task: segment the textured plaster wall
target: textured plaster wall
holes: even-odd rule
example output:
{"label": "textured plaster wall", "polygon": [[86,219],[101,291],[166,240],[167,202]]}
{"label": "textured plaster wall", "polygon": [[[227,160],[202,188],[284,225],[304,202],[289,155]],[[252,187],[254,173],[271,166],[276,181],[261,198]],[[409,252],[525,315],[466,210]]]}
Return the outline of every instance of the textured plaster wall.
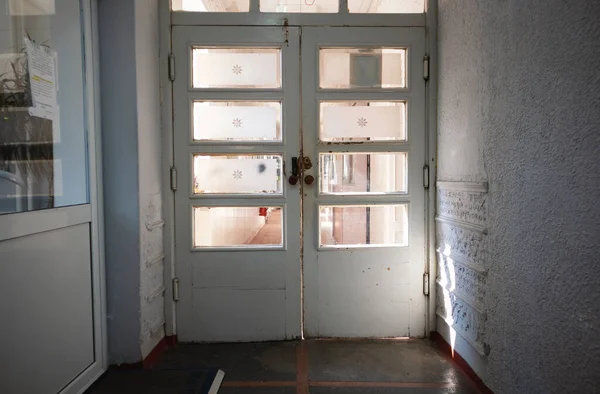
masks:
{"label": "textured plaster wall", "polygon": [[161,176],[161,155],[160,102],[158,46],[158,0],[99,0],[99,20],[104,199],[105,211],[106,264],[109,362],[115,364],[140,362],[147,355],[164,335],[164,307],[163,250]]}
{"label": "textured plaster wall", "polygon": [[136,63],[138,131],[138,157],[140,216],[140,248],[141,262],[140,266],[141,328],[140,334],[142,358],[146,357],[149,353],[164,336],[164,263],[162,197],[161,177],[162,157],[160,103],[158,0],[137,0],[135,13],[136,27]]}
{"label": "textured plaster wall", "polygon": [[137,118],[135,110],[137,103],[135,77],[134,2],[119,0],[101,0],[98,4],[100,55],[100,68],[103,170],[104,211],[105,219],[105,260],[106,272],[108,348],[109,362],[113,364],[136,362],[140,360],[141,354],[138,338],[139,334],[140,301],[139,248],[140,238],[139,223],[140,219],[139,204],[139,184],[137,166]]}
{"label": "textured plaster wall", "polygon": [[[600,377],[600,338],[600,211],[597,200],[600,195],[600,0],[517,0],[475,1],[438,0],[438,19],[439,70],[438,181],[488,181],[485,268],[488,276],[485,286],[479,289],[487,318],[480,329],[483,342],[488,346],[489,356],[479,356],[462,345],[469,361],[495,393],[597,393]],[[444,322],[438,318],[438,329],[451,339]]]}

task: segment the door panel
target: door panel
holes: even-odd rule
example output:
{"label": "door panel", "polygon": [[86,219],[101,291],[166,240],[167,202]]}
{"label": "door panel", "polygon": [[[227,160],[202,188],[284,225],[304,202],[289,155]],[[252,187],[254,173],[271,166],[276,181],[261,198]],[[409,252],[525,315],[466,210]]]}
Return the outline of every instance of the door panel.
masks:
{"label": "door panel", "polygon": [[[422,183],[422,169],[425,162],[425,98],[422,68],[424,28],[303,28],[301,49],[299,28],[205,27],[173,27],[173,38],[178,77],[174,83],[174,146],[180,186],[176,193],[176,270],[181,283],[180,300],[177,305],[178,335],[181,341],[248,341],[290,339],[305,335],[309,337],[389,337],[425,335],[425,298],[422,293],[422,277],[425,264],[425,195]],[[291,173],[299,175],[297,185],[287,181]],[[300,165],[291,169],[296,156]]]}
{"label": "door panel", "polygon": [[299,186],[292,186],[285,182],[285,164],[299,153],[299,30],[275,28],[227,27],[173,27],[173,38],[177,77],[174,83],[174,146],[179,188],[176,192],[176,269],[180,284],[180,299],[177,305],[178,338],[182,341],[249,341],[291,339],[301,336],[300,259],[300,201]]}
{"label": "door panel", "polygon": [[389,337],[425,335],[425,298],[422,293],[422,278],[425,261],[424,250],[425,197],[422,181],[422,169],[425,162],[425,99],[422,66],[424,51],[424,28],[304,28],[302,37],[303,153],[318,165],[303,172],[316,178],[316,182],[303,188],[304,316],[304,332],[307,337]]}

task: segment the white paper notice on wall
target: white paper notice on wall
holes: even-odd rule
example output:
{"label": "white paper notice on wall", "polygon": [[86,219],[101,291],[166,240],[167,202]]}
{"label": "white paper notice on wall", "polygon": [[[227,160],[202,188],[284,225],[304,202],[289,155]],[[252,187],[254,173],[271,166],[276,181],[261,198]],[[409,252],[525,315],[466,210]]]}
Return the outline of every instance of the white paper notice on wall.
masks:
{"label": "white paper notice on wall", "polygon": [[57,102],[56,67],[55,57],[49,48],[35,43],[27,38],[25,38],[30,88],[33,106],[29,108],[30,115],[50,120],[53,122],[53,141],[57,143],[60,139],[60,131],[59,110]]}

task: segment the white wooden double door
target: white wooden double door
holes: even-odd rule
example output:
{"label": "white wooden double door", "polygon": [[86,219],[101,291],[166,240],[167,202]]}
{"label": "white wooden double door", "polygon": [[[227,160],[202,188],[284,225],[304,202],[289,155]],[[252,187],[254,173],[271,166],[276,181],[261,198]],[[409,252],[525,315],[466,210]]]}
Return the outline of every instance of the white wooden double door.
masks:
{"label": "white wooden double door", "polygon": [[258,341],[316,337],[392,337],[425,335],[426,298],[423,294],[423,275],[425,264],[425,196],[422,173],[425,162],[425,87],[423,65],[425,33],[423,28],[279,27],[174,27],[172,39],[176,63],[173,90],[174,116],[174,162],[178,175],[178,188],[175,193],[175,267],[180,286],[177,308],[177,333],[180,341]]}

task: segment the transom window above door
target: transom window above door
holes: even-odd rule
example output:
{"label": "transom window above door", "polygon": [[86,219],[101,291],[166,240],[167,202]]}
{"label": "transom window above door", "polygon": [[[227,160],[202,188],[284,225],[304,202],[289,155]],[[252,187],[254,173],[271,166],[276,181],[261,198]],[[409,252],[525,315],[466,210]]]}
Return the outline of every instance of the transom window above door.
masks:
{"label": "transom window above door", "polygon": [[[347,12],[352,13],[375,14],[404,13],[423,13],[425,8],[425,0],[347,0],[347,10],[342,9],[340,0],[257,0],[259,12],[280,13],[342,13]],[[172,0],[172,10],[190,12],[215,12],[219,13],[228,12],[238,13],[243,12],[251,12],[251,0]]]}

